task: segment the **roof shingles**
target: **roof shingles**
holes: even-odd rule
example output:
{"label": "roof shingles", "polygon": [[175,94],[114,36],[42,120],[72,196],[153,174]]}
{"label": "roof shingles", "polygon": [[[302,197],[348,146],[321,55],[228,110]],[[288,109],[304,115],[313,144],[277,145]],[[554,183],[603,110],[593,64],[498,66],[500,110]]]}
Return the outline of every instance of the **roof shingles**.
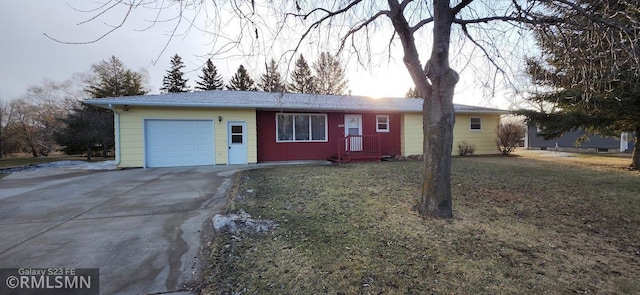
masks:
{"label": "roof shingles", "polygon": [[[421,112],[423,99],[409,98],[381,98],[377,99],[363,96],[346,96],[292,93],[278,93],[222,90],[205,91],[182,93],[171,93],[165,94],[104,98],[85,100],[88,104],[106,107],[110,105],[181,107],[217,107],[240,108],[254,108],[264,110],[318,111],[368,111]],[[456,112],[481,113],[508,113],[504,110],[456,104],[454,106]]]}

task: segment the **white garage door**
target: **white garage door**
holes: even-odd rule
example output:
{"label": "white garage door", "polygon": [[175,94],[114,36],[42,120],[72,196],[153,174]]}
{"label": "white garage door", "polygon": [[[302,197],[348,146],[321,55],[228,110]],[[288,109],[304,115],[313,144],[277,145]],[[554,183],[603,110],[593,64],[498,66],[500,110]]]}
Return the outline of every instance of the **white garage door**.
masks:
{"label": "white garage door", "polygon": [[212,120],[145,120],[145,149],[146,167],[170,167],[183,166],[214,165],[215,161],[214,146],[214,124]]}

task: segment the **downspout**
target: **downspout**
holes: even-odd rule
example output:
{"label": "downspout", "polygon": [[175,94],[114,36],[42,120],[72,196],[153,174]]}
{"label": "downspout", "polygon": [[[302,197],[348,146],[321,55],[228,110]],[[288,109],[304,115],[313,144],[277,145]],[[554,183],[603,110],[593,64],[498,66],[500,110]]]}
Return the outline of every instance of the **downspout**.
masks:
{"label": "downspout", "polygon": [[527,150],[529,149],[529,125],[527,122],[525,126],[526,127],[525,134],[524,145],[524,149]]}
{"label": "downspout", "polygon": [[121,158],[120,151],[120,113],[114,108],[112,104],[108,104],[108,108],[113,111],[114,115],[114,130],[115,152],[115,163],[116,167],[120,165]]}

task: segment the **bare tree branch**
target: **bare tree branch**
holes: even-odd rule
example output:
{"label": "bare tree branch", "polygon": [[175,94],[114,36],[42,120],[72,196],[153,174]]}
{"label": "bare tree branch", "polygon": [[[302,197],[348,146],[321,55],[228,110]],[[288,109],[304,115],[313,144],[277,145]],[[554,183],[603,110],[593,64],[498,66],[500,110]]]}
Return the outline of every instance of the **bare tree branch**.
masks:
{"label": "bare tree branch", "polygon": [[[129,17],[130,14],[134,8],[133,4],[129,6],[126,13],[119,24],[115,26],[110,30],[103,34],[97,38],[89,41],[78,42],[62,41],[58,39],[52,37],[45,33],[43,33],[43,35],[52,40],[59,43],[68,44],[80,45],[81,44],[89,44],[98,42],[118,29],[122,27]],[[109,8],[107,9],[112,9],[113,6]],[[106,12],[104,11],[99,14]],[[91,19],[95,19],[95,16],[94,18]]]}
{"label": "bare tree branch", "polygon": [[473,38],[469,32],[467,26],[463,24],[461,28],[465,36],[478,48],[482,51],[485,56],[493,66],[504,75],[506,76],[506,73],[502,68],[494,59],[491,54],[487,51],[487,49]]}
{"label": "bare tree branch", "polygon": [[420,21],[415,25],[410,28],[410,30],[413,34],[414,33],[418,30],[423,26],[432,22],[433,22],[433,18],[431,17],[429,18],[427,18]]}
{"label": "bare tree branch", "polygon": [[295,47],[292,51],[294,53],[298,51],[302,43],[313,30],[318,28],[322,24],[326,21],[336,16],[344,13],[348,11],[354,7],[358,4],[362,2],[362,0],[355,0],[343,8],[335,11],[330,11],[326,9],[322,8],[317,8],[306,14],[298,14],[286,13],[285,16],[301,17],[305,19],[313,13],[317,11],[322,11],[326,13],[326,15],[322,16],[319,20],[312,22],[302,34],[297,43]]}
{"label": "bare tree branch", "polygon": [[318,7],[313,9],[309,12],[305,14],[299,14],[287,13],[287,15],[291,15],[297,17],[303,17],[301,18],[306,19],[310,16],[316,12],[323,12],[327,14],[321,18],[317,23],[321,23],[327,19],[337,15],[339,15],[348,11],[355,6],[361,2],[363,1],[361,0],[356,0],[354,1],[349,3],[348,5],[341,9],[335,11],[331,11],[321,7]]}
{"label": "bare tree branch", "polygon": [[463,0],[462,2],[457,5],[453,8],[452,7],[452,11],[453,15],[456,15],[463,9],[473,2],[475,0]]}
{"label": "bare tree branch", "polygon": [[387,15],[391,12],[390,11],[385,10],[381,11],[380,11],[368,19],[353,27],[348,31],[343,36],[341,39],[341,44],[339,48],[340,52],[344,47],[347,38],[351,37],[354,34],[370,24],[380,17],[380,16]]}
{"label": "bare tree branch", "polygon": [[403,60],[414,83],[420,91],[421,95],[432,92],[432,86],[426,78],[425,80],[426,75],[422,68],[418,52],[411,29],[404,15],[403,6],[392,0],[387,0],[391,11],[388,15],[391,20],[395,30],[402,43],[404,51],[404,56]]}

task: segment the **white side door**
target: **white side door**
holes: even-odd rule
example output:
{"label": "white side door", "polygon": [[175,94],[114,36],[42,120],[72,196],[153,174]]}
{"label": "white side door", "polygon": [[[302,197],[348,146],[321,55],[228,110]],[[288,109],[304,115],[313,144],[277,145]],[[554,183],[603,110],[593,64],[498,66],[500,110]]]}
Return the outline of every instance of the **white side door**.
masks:
{"label": "white side door", "polygon": [[247,164],[248,162],[247,158],[248,154],[247,147],[247,141],[246,122],[228,122],[228,128],[227,132],[228,136],[228,164]]}
{"label": "white side door", "polygon": [[[345,137],[350,135],[355,136],[362,136],[362,115],[356,115],[350,114],[352,115],[344,115],[345,125],[344,123],[345,129]],[[352,137],[346,144],[346,149],[351,151],[355,151],[355,152],[363,150],[362,137]]]}

